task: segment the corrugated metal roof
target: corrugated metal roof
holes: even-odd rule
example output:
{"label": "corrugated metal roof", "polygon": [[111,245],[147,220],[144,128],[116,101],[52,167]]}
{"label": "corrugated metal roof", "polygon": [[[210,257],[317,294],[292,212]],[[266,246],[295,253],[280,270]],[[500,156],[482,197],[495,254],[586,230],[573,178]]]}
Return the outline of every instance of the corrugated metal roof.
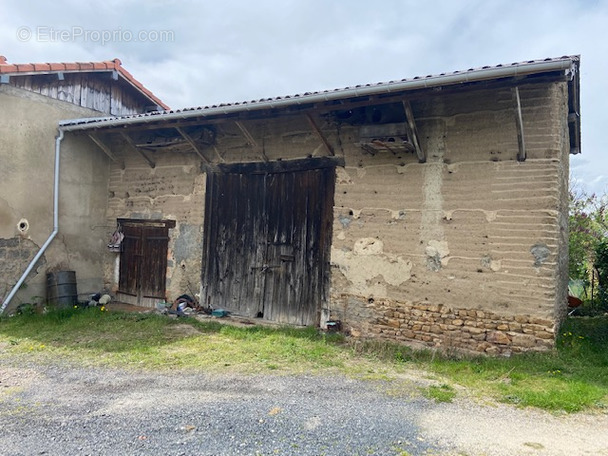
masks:
{"label": "corrugated metal roof", "polygon": [[408,79],[360,85],[330,90],[319,91],[240,102],[203,106],[119,117],[90,118],[62,121],[60,125],[67,130],[83,129],[154,122],[173,119],[214,116],[232,113],[299,105],[307,103],[337,100],[361,96],[459,84],[469,82],[497,79],[504,77],[522,76],[552,71],[576,71],[580,56],[564,56],[556,58],[550,58],[475,68],[434,75],[420,76]]}

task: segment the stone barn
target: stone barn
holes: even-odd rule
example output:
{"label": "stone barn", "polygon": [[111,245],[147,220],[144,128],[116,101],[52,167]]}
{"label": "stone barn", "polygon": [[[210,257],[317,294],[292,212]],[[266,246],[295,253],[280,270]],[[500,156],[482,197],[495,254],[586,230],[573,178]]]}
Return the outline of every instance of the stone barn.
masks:
{"label": "stone barn", "polygon": [[[251,318],[295,325],[321,325],[337,320],[354,336],[492,354],[549,349],[566,310],[568,247],[567,217],[569,155],[580,152],[579,89],[579,57],[567,56],[246,102],[110,118],[60,121],[60,131],[65,134],[62,147],[85,147],[105,158],[107,178],[106,225],[115,225],[124,237],[119,251],[99,250],[103,265],[99,275],[118,300],[142,306],[198,292],[202,304]],[[79,208],[69,207],[65,216]]]}

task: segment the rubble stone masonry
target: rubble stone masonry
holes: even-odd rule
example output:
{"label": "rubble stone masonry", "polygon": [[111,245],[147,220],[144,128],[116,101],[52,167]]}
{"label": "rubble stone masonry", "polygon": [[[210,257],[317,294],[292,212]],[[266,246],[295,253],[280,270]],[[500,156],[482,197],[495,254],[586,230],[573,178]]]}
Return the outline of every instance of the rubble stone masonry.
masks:
{"label": "rubble stone masonry", "polygon": [[[525,351],[542,351],[552,348],[554,344],[555,328],[554,322],[548,319],[524,315],[503,315],[489,311],[457,308],[440,305],[421,305],[408,302],[394,302],[383,299],[369,299],[363,306],[366,318],[358,319],[356,315],[350,315],[350,334],[356,337],[376,338],[400,342],[413,342],[427,347],[438,348],[444,351],[471,352],[484,353],[490,355],[505,355]],[[334,316],[346,316],[349,310],[344,309],[340,312],[336,312]],[[368,319],[367,315],[374,315],[376,318]]]}

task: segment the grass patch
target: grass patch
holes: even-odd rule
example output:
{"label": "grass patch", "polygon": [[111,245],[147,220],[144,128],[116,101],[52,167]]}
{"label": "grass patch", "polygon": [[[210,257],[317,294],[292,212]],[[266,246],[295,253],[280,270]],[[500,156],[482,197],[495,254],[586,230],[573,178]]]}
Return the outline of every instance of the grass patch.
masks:
{"label": "grass patch", "polygon": [[456,395],[456,393],[452,387],[446,384],[441,384],[443,385],[437,386],[433,385],[423,390],[423,396],[434,401],[439,403],[448,402],[452,402],[452,401]]}
{"label": "grass patch", "polygon": [[337,334],[323,334],[313,328],[298,329],[259,326],[237,327],[213,321],[199,321],[193,318],[173,320],[160,315],[101,311],[99,307],[55,310],[45,315],[34,314],[0,318],[0,352],[5,359],[27,358],[40,362],[58,359],[93,365],[148,369],[194,369],[217,372],[266,372],[276,374],[286,373],[341,372],[360,378],[392,382],[391,391],[401,387],[397,380],[406,372],[416,369],[428,372],[442,385],[423,389],[424,396],[440,402],[450,402],[456,394],[451,385],[461,385],[463,392],[521,406],[531,406],[554,411],[608,410],[608,317],[569,318],[562,328],[557,343],[557,349],[548,353],[530,353],[504,358],[458,358],[444,356],[430,350],[416,350],[397,344],[349,339]]}
{"label": "grass patch", "polygon": [[502,402],[526,406],[538,407],[546,410],[574,412],[593,408],[604,409],[608,408],[608,317],[570,318],[565,322],[557,339],[557,350],[546,353],[527,353],[505,358],[478,357],[458,359],[436,356],[429,358],[427,353],[412,353],[408,350],[398,352],[397,359],[422,365],[427,369],[469,389],[493,397]]}
{"label": "grass patch", "polygon": [[27,354],[41,358],[62,358],[81,362],[86,364],[157,369],[191,369],[222,370],[228,368],[245,371],[286,370],[293,372],[314,368],[341,368],[343,352],[335,342],[343,338],[335,335],[320,335],[315,329],[273,328],[255,326],[242,328],[221,324],[215,321],[201,322],[193,318],[176,320],[158,315],[102,311],[98,308],[57,309],[45,315],[25,315],[0,319],[0,341],[6,340],[6,352],[17,356]]}

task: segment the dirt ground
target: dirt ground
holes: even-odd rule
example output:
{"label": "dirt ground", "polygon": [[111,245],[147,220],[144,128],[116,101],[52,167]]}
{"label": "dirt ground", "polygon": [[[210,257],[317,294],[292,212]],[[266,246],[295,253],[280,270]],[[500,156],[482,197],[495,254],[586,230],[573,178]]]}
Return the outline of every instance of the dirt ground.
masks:
{"label": "dirt ground", "polygon": [[[530,455],[608,455],[608,414],[556,415],[540,411],[493,404],[485,405],[466,399],[438,404],[415,395],[395,395],[386,382],[354,380],[345,376],[316,376],[228,375],[197,373],[142,372],[70,366],[59,363],[26,366],[3,362],[0,356],[0,453],[4,455],[163,454],[235,455],[425,455],[475,456]],[[414,391],[419,384],[418,375],[414,372],[403,381]]]}

